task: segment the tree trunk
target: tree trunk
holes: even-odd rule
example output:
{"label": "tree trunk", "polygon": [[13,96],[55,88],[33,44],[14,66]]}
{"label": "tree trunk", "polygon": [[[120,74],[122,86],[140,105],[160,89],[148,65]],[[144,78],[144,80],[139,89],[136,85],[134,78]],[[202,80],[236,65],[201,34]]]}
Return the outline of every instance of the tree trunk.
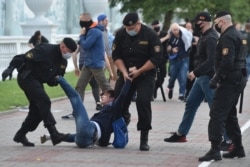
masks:
{"label": "tree trunk", "polygon": [[168,11],[165,13],[165,15],[163,27],[163,31],[167,31],[169,28],[171,24],[171,19],[172,21],[174,11],[172,10]]}

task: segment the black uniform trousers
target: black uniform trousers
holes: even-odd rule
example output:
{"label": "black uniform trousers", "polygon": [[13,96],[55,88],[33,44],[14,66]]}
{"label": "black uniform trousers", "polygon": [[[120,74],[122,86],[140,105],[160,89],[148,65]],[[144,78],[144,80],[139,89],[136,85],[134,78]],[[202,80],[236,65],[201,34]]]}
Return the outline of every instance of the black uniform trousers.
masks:
{"label": "black uniform trousers", "polygon": [[226,79],[221,81],[220,86],[216,89],[212,106],[210,112],[210,118],[208,130],[209,138],[210,141],[214,141],[221,142],[223,136],[225,129],[230,139],[238,141],[241,137],[241,131],[238,123],[237,112],[236,106],[240,95],[241,93],[244,89],[246,85],[247,79],[244,75],[243,77],[241,70],[236,70],[233,72],[229,74],[231,75],[226,78]]}
{"label": "black uniform trousers", "polygon": [[[155,74],[147,73],[149,74],[143,74],[137,78],[133,80],[129,91],[126,99],[122,106],[123,110],[123,112],[122,110],[123,115],[127,115],[128,113],[129,106],[131,102],[134,93],[136,90],[137,95],[136,102],[136,106],[138,114],[138,117],[137,130],[144,130],[146,131],[152,129],[152,128],[151,124],[152,120],[151,100],[154,89],[155,81]],[[118,73],[118,78],[116,82],[115,91],[117,95],[121,90],[122,86],[124,83],[124,79],[122,75]]]}
{"label": "black uniform trousers", "polygon": [[19,73],[17,79],[18,83],[20,87],[24,92],[29,102],[29,111],[27,116],[22,124],[22,128],[26,130],[27,131],[34,131],[42,120],[44,122],[44,126],[47,127],[51,125],[55,125],[57,123],[56,122],[51,112],[51,102],[49,97],[45,91],[42,83],[35,79],[30,75],[28,76],[24,79],[22,77],[22,73]]}

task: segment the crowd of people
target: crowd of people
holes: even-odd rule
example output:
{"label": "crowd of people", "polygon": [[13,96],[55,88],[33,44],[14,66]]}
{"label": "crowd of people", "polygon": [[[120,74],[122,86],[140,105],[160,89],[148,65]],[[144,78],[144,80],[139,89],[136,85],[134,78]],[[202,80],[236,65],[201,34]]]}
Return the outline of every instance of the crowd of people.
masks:
{"label": "crowd of people", "polygon": [[[167,92],[169,99],[173,99],[173,94],[176,78],[179,85],[178,100],[185,103],[185,110],[178,130],[169,137],[164,139],[165,142],[187,142],[186,137],[190,130],[199,106],[202,102],[206,101],[210,110],[209,114],[208,136],[211,143],[211,149],[203,156],[198,159],[200,161],[221,160],[222,143],[230,141],[231,150],[223,154],[223,158],[245,157],[241,132],[239,126],[236,107],[239,97],[244,91],[250,70],[250,23],[246,23],[244,31],[240,31],[233,25],[231,12],[219,11],[213,19],[209,12],[202,11],[184,25],[172,23],[168,31],[161,31],[160,20],[154,20],[150,26],[143,24],[136,12],[127,13],[122,22],[123,26],[112,35],[107,31],[108,19],[105,14],[99,15],[96,23],[89,13],[82,13],[79,18],[80,34],[77,42],[70,38],[64,38],[60,44],[48,44],[48,40],[42,36],[40,31],[36,32],[29,42],[32,49],[24,54],[16,55],[11,61],[9,66],[2,74],[3,82],[7,77],[11,77],[14,69],[18,71],[18,84],[25,94],[29,102],[29,112],[13,140],[26,146],[35,146],[26,137],[27,133],[35,130],[42,121],[49,132],[49,136],[42,137],[43,142],[51,139],[53,146],[63,142],[74,142],[80,147],[84,148],[91,145],[108,146],[112,129],[112,123],[119,110],[128,127],[131,115],[129,108],[134,95],[136,94],[135,102],[138,116],[137,129],[140,133],[139,151],[149,151],[149,132],[152,128],[152,97],[156,99],[158,88],[162,86],[168,76]],[[72,113],[61,117],[65,119],[74,119],[76,124],[76,133],[66,134],[58,132],[55,126],[56,122],[51,112],[51,102],[43,87],[44,82],[51,86],[60,85],[72,103]],[[99,111],[89,119],[88,114],[84,106],[84,95],[87,84],[91,85],[96,107],[94,108]],[[78,80],[74,90],[63,77],[67,64],[67,60],[72,56],[76,73]],[[105,76],[105,69],[109,70],[109,76]]]}

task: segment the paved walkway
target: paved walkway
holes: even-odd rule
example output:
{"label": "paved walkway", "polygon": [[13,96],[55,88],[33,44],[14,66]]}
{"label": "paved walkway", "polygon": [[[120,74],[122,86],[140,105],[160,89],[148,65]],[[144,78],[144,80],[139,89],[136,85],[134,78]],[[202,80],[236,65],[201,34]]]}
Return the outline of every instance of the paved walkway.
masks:
{"label": "paved walkway", "polygon": [[[169,136],[169,132],[176,131],[183,114],[185,103],[177,102],[177,89],[175,90],[173,99],[163,102],[160,92],[158,90],[158,97],[152,104],[153,114],[152,129],[149,136],[150,151],[146,152],[139,151],[139,133],[136,129],[137,115],[135,104],[133,102],[130,108],[132,115],[132,119],[129,128],[129,143],[125,149],[115,149],[111,146],[107,148],[96,147],[84,149],[79,149],[74,144],[68,143],[64,143],[54,146],[49,142],[40,145],[40,136],[45,133],[48,133],[42,124],[38,127],[36,131],[27,135],[30,141],[34,142],[36,146],[33,148],[24,147],[19,144],[15,143],[12,139],[27,114],[25,109],[20,109],[16,112],[7,112],[0,115],[0,133],[2,137],[0,139],[0,167],[63,167],[61,166],[69,167],[73,166],[102,167],[106,166],[113,167],[117,166],[121,167],[125,166],[138,167],[205,167],[250,167],[250,130],[248,129],[250,116],[250,105],[249,101],[250,95],[250,84],[249,82],[245,92],[243,114],[239,114],[239,120],[243,133],[243,141],[247,158],[231,160],[225,159],[218,162],[214,162],[202,163],[198,162],[198,157],[203,155],[209,150],[210,146],[207,137],[208,113],[209,111],[206,103],[202,103],[198,111],[193,125],[188,137],[188,142],[184,143],[167,143],[162,140]],[[66,98],[52,102],[52,110],[57,121],[57,127],[60,132],[75,132],[75,125],[73,120],[62,120],[60,116],[70,113],[72,110],[69,102]],[[85,105],[90,116],[95,112],[94,100],[91,93],[87,93],[85,99]]]}

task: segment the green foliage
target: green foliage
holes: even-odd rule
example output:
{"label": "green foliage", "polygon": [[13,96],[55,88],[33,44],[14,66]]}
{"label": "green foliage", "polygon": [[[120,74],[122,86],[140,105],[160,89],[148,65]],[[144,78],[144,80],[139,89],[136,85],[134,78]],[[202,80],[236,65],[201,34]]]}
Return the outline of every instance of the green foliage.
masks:
{"label": "green foliage", "polygon": [[185,19],[186,18],[193,19],[198,12],[205,10],[209,12],[213,15],[218,11],[222,10],[226,10],[231,12],[233,16],[233,21],[238,22],[245,23],[250,17],[249,13],[250,7],[250,0],[226,0],[228,1],[220,0],[202,0],[196,1],[198,0],[109,0],[110,7],[114,7],[118,4],[123,4],[120,11],[123,12],[134,11],[138,11],[142,12],[143,16],[143,20],[147,23],[151,23],[153,20],[157,19],[164,22],[163,23],[166,30],[169,26],[173,17],[181,18]]}
{"label": "green foliage", "polygon": [[[13,108],[24,106],[26,106],[28,105],[28,101],[24,93],[19,87],[16,79],[9,80],[7,80],[4,82],[0,82],[0,111],[9,110]],[[45,89],[48,94],[50,98],[56,98],[61,97],[66,95],[64,93],[60,86],[52,87],[50,87],[46,84],[44,84]],[[64,77],[74,88],[76,84],[78,78],[75,76],[74,72],[68,72],[70,73],[66,73]],[[88,85],[87,90],[89,90],[90,89]]]}

